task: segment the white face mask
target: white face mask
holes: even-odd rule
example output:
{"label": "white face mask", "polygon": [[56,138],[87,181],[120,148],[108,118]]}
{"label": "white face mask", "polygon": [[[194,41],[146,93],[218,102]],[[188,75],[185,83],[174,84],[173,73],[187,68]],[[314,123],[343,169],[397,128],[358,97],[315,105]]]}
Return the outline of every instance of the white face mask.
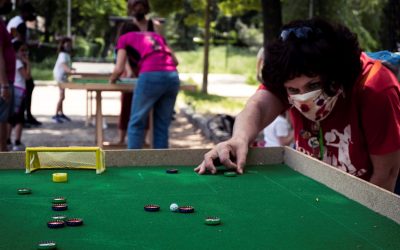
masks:
{"label": "white face mask", "polygon": [[313,91],[302,94],[289,95],[288,99],[290,103],[304,115],[308,119],[316,122],[321,121],[327,117],[331,112],[339,96],[342,92],[341,88],[334,96],[330,97],[325,94],[321,88],[317,90]]}

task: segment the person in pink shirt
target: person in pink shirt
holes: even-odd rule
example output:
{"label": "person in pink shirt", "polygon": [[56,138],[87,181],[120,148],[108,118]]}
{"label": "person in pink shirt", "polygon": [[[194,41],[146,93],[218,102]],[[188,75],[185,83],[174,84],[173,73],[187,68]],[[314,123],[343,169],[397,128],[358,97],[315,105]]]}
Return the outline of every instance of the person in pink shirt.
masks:
{"label": "person in pink shirt", "polygon": [[[131,113],[128,128],[128,149],[138,149],[142,148],[144,141],[145,130],[147,123],[147,118],[151,109],[153,109],[154,130],[153,139],[154,148],[168,148],[168,130],[172,119],[173,111],[180,82],[176,66],[178,62],[173,52],[167,45],[163,36],[154,32],[130,32],[120,36],[116,47],[117,51],[117,58],[116,65],[110,79],[110,83],[115,83],[120,76],[124,71],[126,61],[134,67],[137,66],[139,70],[138,82],[133,96]],[[135,25],[130,22],[125,25]],[[137,26],[136,31],[140,31]]]}
{"label": "person in pink shirt", "polygon": [[204,156],[204,161],[194,170],[201,174],[207,171],[216,172],[213,160],[218,158],[226,166],[243,173],[249,143],[255,138],[258,132],[286,110],[290,110],[294,131],[295,148],[299,151],[323,161],[341,170],[393,192],[400,193],[399,179],[400,159],[400,85],[394,74],[379,61],[373,60],[361,51],[356,35],[343,25],[329,23],[320,19],[294,21],[283,27],[280,37],[266,48],[266,58],[262,72],[263,83],[255,94],[251,97],[246,106],[236,119],[232,138],[219,144]]}
{"label": "person in pink shirt", "polygon": [[[158,20],[147,17],[151,9],[148,0],[128,0],[127,3],[128,15],[132,17],[132,21],[135,26],[139,27],[140,31],[153,31],[157,33],[162,34],[162,25]],[[118,125],[119,139],[117,144],[121,145],[125,145],[125,139],[127,132],[128,124],[130,115],[133,92],[122,92],[121,95],[121,110]],[[137,77],[136,68],[131,69],[128,65],[126,72],[124,73],[126,77]],[[126,29],[129,25],[122,25]],[[146,128],[145,133],[148,134],[148,128]]]}

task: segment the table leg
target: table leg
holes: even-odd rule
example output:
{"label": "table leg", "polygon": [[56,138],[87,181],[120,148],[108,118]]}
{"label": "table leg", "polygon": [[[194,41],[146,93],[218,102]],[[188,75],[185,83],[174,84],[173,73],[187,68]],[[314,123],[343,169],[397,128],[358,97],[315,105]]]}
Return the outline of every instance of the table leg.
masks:
{"label": "table leg", "polygon": [[89,97],[89,106],[90,104],[89,109],[89,123],[92,123],[93,119],[93,92],[91,89],[89,93],[90,94]]}
{"label": "table leg", "polygon": [[103,123],[102,108],[102,104],[101,91],[95,91],[96,93],[96,145],[100,147],[104,146],[103,145]]}
{"label": "table leg", "polygon": [[90,99],[90,92],[88,89],[86,92],[86,110],[85,114],[86,118],[85,122],[85,126],[89,126],[90,122],[90,116],[89,109],[91,112],[90,107],[91,103],[89,97]]}

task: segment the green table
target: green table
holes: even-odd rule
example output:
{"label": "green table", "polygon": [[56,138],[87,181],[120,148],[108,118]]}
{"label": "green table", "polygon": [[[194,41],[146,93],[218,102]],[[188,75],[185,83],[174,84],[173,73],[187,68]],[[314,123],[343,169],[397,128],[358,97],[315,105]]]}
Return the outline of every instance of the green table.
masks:
{"label": "green table", "polygon": [[[98,84],[109,84],[109,82],[108,78],[101,79],[83,78],[73,78],[72,77],[71,82],[75,83],[88,84],[93,84],[91,83]],[[118,80],[117,80],[116,84],[135,84],[137,83],[137,79],[135,78],[122,78]]]}
{"label": "green table", "polygon": [[[288,148],[251,149],[245,174],[235,177],[227,177],[222,174],[200,176],[193,172],[194,165],[200,161],[205,150],[180,150],[106,151],[107,171],[97,176],[94,170],[41,170],[26,175],[23,169],[24,153],[0,153],[1,179],[0,213],[1,217],[0,237],[0,249],[35,249],[37,242],[44,240],[53,240],[57,242],[59,249],[268,249],[400,249],[400,218],[398,214],[399,197],[300,154]],[[57,229],[49,229],[46,224],[56,213],[85,219],[82,227],[68,227]],[[51,211],[51,199],[58,196],[67,197],[69,209],[64,212]],[[193,214],[174,213],[169,211],[169,205],[174,202],[180,205],[191,205],[196,208]],[[68,172],[68,183],[55,183],[50,180],[53,172]],[[204,225],[204,220],[208,215],[221,217],[222,224],[215,226]],[[327,179],[322,184],[298,171],[304,167],[321,176],[315,179]],[[160,212],[146,212],[143,207],[147,204],[157,204],[161,206]],[[17,188],[28,187],[34,191],[29,195],[17,195]],[[348,197],[354,196],[357,201],[357,195],[364,193],[369,194],[361,204]],[[338,189],[351,187],[348,193],[335,191],[326,186],[337,185]],[[164,171],[169,168],[179,168],[179,174],[168,174]],[[385,216],[372,211],[383,208],[383,214],[390,210]],[[376,207],[370,205],[376,202]]]}

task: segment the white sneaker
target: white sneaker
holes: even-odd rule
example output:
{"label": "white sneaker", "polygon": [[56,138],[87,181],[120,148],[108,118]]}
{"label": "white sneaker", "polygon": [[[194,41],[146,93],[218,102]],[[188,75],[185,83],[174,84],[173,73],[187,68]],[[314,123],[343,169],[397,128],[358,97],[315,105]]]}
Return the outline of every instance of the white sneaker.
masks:
{"label": "white sneaker", "polygon": [[22,142],[21,144],[17,145],[13,145],[13,146],[12,150],[15,151],[24,151],[26,147]]}

